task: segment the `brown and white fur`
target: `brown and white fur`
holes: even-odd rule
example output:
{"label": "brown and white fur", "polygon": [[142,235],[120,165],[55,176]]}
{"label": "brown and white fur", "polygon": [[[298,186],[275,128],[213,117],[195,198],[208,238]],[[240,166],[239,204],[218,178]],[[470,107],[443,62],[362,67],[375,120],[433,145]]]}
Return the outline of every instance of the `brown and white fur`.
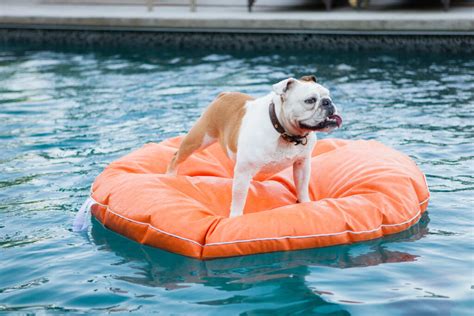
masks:
{"label": "brown and white fur", "polygon": [[[248,95],[237,92],[225,92],[220,94],[209,106],[184,138],[179,149],[175,154],[168,167],[168,174],[176,174],[178,166],[197,150],[201,150],[218,141],[227,154],[235,163],[230,213],[230,217],[242,215],[246,200],[250,181],[260,171],[280,170],[293,164],[293,174],[297,195],[298,202],[310,202],[308,191],[311,163],[311,153],[316,142],[315,131],[327,132],[339,126],[341,120],[326,88],[317,83],[314,76],[305,76],[299,80],[290,78],[273,85],[273,91],[265,96],[255,99]],[[307,135],[307,144],[296,145],[283,139],[273,126],[269,114],[269,106],[272,101],[275,105],[275,112],[280,123],[290,135]]]}

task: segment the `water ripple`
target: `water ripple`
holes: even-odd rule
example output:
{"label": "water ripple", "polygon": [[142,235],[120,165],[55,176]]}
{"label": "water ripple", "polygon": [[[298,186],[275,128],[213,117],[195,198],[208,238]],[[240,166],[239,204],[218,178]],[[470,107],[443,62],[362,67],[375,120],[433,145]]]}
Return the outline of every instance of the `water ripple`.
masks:
{"label": "water ripple", "polygon": [[[0,311],[23,313],[65,313],[136,312],[142,314],[155,313],[157,305],[163,313],[246,314],[377,314],[383,309],[385,314],[468,314],[472,305],[472,285],[466,275],[472,274],[472,264],[466,255],[474,252],[472,209],[474,188],[474,124],[474,63],[469,56],[375,52],[294,54],[245,54],[206,52],[146,51],[78,51],[57,47],[54,51],[19,47],[3,47],[0,51],[0,243],[2,262],[0,269]],[[241,91],[258,96],[267,93],[274,82],[289,76],[296,77],[312,73],[329,88],[344,117],[345,125],[329,137],[376,139],[410,155],[426,173],[432,195],[428,214],[408,232],[365,243],[302,251],[278,253],[202,262],[136,244],[104,229],[96,221],[89,234],[72,234],[70,224],[76,210],[87,195],[92,181],[109,162],[151,141],[158,141],[187,132],[208,103],[221,91]]]}

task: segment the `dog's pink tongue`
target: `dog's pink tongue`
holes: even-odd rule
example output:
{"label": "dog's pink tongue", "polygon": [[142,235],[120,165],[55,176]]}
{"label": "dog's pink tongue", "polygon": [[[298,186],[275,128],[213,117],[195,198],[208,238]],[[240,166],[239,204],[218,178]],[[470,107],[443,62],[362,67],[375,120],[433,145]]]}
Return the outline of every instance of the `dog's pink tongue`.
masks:
{"label": "dog's pink tongue", "polygon": [[342,124],[342,118],[338,115],[333,115],[329,116],[329,119],[331,119],[335,120],[338,127],[339,128]]}

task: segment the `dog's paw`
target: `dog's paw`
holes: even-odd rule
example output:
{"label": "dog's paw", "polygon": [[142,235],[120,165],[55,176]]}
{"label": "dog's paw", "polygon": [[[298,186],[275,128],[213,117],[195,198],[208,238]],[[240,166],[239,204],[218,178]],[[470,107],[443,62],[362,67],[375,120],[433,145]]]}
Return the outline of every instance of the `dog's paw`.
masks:
{"label": "dog's paw", "polygon": [[165,174],[171,176],[175,176],[177,175],[177,171],[178,170],[169,168],[167,169]]}
{"label": "dog's paw", "polygon": [[237,217],[242,215],[242,212],[240,212],[230,211],[229,218],[232,218]]}
{"label": "dog's paw", "polygon": [[298,199],[297,198],[296,203],[300,204],[298,203],[302,203],[311,202],[311,200],[309,199],[304,199],[300,200]]}

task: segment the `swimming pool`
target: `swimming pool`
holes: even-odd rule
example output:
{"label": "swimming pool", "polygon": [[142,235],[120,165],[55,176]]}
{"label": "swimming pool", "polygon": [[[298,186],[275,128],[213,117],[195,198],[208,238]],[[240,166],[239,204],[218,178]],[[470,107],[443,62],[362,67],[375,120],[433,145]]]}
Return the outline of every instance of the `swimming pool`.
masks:
{"label": "swimming pool", "polygon": [[[473,255],[474,251],[473,213],[474,62],[466,54],[446,55],[393,52],[359,52],[355,54],[334,52],[259,54],[165,51],[96,50],[16,46],[2,46],[0,50],[0,261],[0,311],[42,312],[102,312],[235,314],[240,313],[347,315],[351,314],[424,315],[467,315],[474,307]],[[432,196],[427,213],[419,223],[404,233],[365,243],[310,250],[258,255],[207,261],[200,261],[139,245],[104,229],[95,222],[89,233],[80,234],[71,232],[71,224],[76,211],[88,194],[90,183],[109,162],[143,145],[186,132],[207,104],[222,90],[237,90],[257,96],[267,93],[271,84],[289,75],[298,76],[314,72],[323,84],[331,89],[334,101],[342,111],[345,124],[342,129],[328,136],[351,139],[376,139],[410,155],[427,175]]]}

